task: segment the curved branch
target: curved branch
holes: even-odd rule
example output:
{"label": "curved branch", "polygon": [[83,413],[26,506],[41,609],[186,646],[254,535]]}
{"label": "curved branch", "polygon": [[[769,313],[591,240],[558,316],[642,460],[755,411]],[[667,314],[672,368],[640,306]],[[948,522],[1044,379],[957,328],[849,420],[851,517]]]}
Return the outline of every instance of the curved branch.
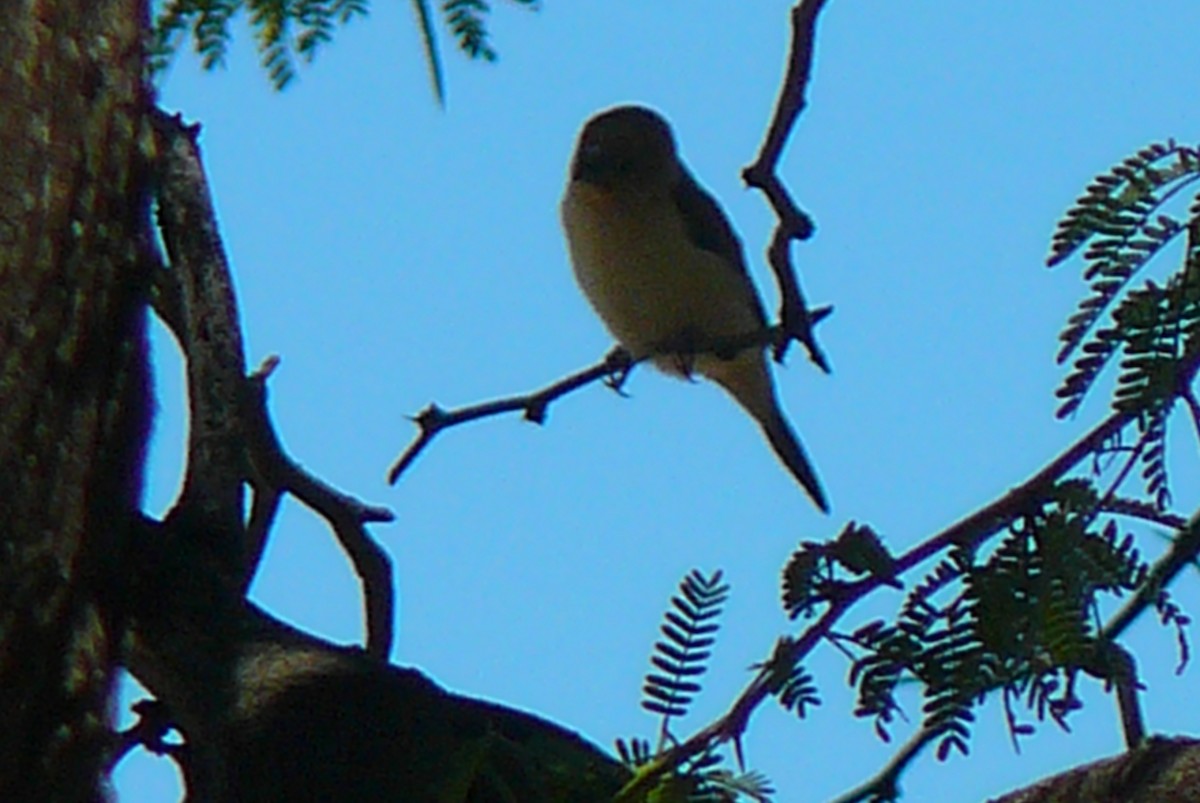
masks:
{"label": "curved branch", "polygon": [[247,539],[255,553],[244,581],[247,585],[261,551],[265,535],[283,492],[289,493],[325,519],[331,527],[340,545],[349,557],[362,585],[367,633],[366,652],[386,661],[392,647],[395,604],[391,560],[365,529],[365,524],[395,521],[394,513],[389,508],[367,504],[334,488],[305,470],[286,454],[268,414],[266,380],[279,361],[272,357],[247,381],[242,406],[242,422],[256,490]]}
{"label": "curved branch", "polygon": [[169,518],[203,541],[232,577],[244,563],[241,521],[243,500],[243,453],[234,402],[246,374],[243,341],[229,267],[218,228],[197,142],[199,125],[186,126],[180,118],[155,109],[151,114],[158,144],[158,221],[171,266],[159,284],[172,287],[170,294],[154,294],[170,310],[186,361],[190,422],[186,473],[182,493]]}
{"label": "curved branch", "polygon": [[787,69],[775,107],[775,113],[755,162],[743,170],[742,176],[747,186],[764,193],[778,220],[768,251],[768,258],[780,289],[780,319],[787,335],[775,345],[774,355],[781,362],[792,339],[804,344],[811,361],[828,374],[830,366],[813,333],[813,321],[797,279],[790,255],[790,242],[805,240],[813,235],[814,225],[810,217],[799,208],[777,172],[782,152],[801,113],[807,105],[805,93],[812,74],[816,19],[827,0],[802,0],[791,12],[792,40]]}

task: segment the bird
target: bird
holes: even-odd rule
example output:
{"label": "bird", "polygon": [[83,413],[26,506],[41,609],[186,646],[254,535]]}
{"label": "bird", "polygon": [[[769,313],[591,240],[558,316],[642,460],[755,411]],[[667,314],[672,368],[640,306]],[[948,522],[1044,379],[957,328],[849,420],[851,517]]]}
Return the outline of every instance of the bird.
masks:
{"label": "bird", "polygon": [[765,342],[729,353],[729,342],[740,343],[767,329],[767,316],[747,268],[740,238],[716,200],[700,185],[680,159],[672,127],[659,112],[641,105],[620,105],[595,114],[582,127],[570,165],[568,183],[559,209],[576,282],[610,333],[635,361],[645,359],[667,374],[686,379],[698,374],[720,385],[758,424],[776,453],[820,511],[829,513],[829,504],[814,467],[780,405],[765,354]]}

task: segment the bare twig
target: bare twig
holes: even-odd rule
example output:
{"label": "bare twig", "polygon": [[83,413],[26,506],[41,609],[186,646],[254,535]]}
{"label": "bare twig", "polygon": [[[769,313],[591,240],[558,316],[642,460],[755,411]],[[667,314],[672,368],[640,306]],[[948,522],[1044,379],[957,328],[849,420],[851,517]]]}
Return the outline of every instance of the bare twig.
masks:
{"label": "bare twig", "polygon": [[[601,361],[531,393],[517,395],[449,410],[444,409],[433,403],[412,418],[419,428],[418,434],[388,471],[388,482],[393,485],[439,433],[448,428],[484,418],[520,411],[526,420],[539,424],[544,423],[549,405],[560,397],[597,381],[606,380],[613,389],[619,391],[632,369],[642,362],[657,355],[650,355],[634,361],[623,348],[616,347]],[[735,338],[724,338],[708,343],[694,343],[685,351],[677,352],[668,350],[662,353],[679,355],[681,364],[688,365],[697,354],[731,355],[750,347],[777,344],[783,335],[781,327],[773,327]],[[824,306],[809,313],[814,326],[832,314],[832,307]]]}
{"label": "bare twig", "polygon": [[445,410],[432,403],[412,419],[420,429],[418,436],[406,449],[388,472],[388,482],[394,485],[399,478],[441,431],[454,426],[483,418],[521,411],[525,419],[539,424],[544,422],[549,403],[576,389],[614,375],[626,375],[634,364],[626,351],[615,348],[604,360],[532,393],[519,395],[450,410]]}
{"label": "bare twig", "polygon": [[896,799],[898,795],[898,782],[906,767],[919,756],[924,749],[938,734],[934,731],[923,727],[900,748],[877,774],[854,789],[837,798],[833,803],[856,803],[863,800],[881,800]]}
{"label": "bare twig", "polygon": [[248,528],[248,539],[260,553],[262,542],[283,492],[288,492],[328,521],[340,545],[349,557],[362,583],[367,631],[366,649],[369,653],[386,660],[392,645],[395,602],[390,559],[365,529],[365,524],[394,521],[394,513],[385,507],[369,505],[334,488],[305,470],[287,455],[280,443],[268,414],[266,380],[278,361],[272,358],[248,380],[242,411],[242,418],[255,486],[255,503]]}
{"label": "bare twig", "polygon": [[800,209],[777,173],[782,152],[800,114],[807,104],[805,95],[812,73],[816,20],[826,0],[802,0],[791,12],[792,40],[787,69],[775,107],[775,113],[755,162],[743,170],[743,178],[747,186],[762,190],[779,220],[767,253],[779,286],[781,299],[780,320],[787,335],[776,344],[774,355],[781,362],[792,339],[804,344],[812,362],[828,373],[829,364],[813,333],[811,316],[799,285],[791,259],[790,243],[811,238],[814,228],[811,218]]}

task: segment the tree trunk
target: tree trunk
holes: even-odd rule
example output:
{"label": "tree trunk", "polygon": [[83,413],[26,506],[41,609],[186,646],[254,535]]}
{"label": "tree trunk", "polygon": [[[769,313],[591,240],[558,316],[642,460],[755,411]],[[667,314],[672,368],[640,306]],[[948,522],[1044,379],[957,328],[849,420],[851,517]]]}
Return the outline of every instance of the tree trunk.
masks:
{"label": "tree trunk", "polygon": [[140,251],[147,228],[147,172],[138,150],[146,106],[141,41],[148,15],[144,0],[28,0],[0,14],[0,314],[0,689],[0,800],[74,801],[103,799],[102,764],[109,734],[112,687],[121,614],[118,586],[128,522],[139,501],[149,407],[145,332],[146,273]]}

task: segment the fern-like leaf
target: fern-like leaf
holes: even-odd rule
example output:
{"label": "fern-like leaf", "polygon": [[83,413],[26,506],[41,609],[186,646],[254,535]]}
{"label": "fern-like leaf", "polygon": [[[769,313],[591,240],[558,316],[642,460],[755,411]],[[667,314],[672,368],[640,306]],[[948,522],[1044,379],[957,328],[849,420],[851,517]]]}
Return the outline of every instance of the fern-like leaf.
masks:
{"label": "fern-like leaf", "polygon": [[662,733],[667,734],[669,718],[685,715],[689,705],[701,688],[697,679],[707,671],[707,664],[719,625],[717,621],[728,597],[729,585],[723,582],[720,570],[708,577],[695,569],[680,583],[679,592],[671,600],[671,607],[664,615],[664,621],[660,630],[665,639],[656,643],[651,662],[657,672],[648,673],[644,682],[642,707],[662,716]]}
{"label": "fern-like leaf", "polygon": [[812,676],[801,667],[796,667],[781,685],[777,692],[780,704],[785,709],[793,712],[800,718],[806,717],[809,708],[821,705],[819,693]]}
{"label": "fern-like leaf", "polygon": [[820,571],[824,545],[806,541],[791,557],[783,569],[782,592],[782,600],[783,608],[790,618],[794,619],[803,614],[807,616],[811,615],[815,606],[822,601]]}
{"label": "fern-like leaf", "polygon": [[1144,437],[1147,443],[1142,455],[1143,466],[1142,477],[1146,484],[1146,490],[1158,511],[1168,510],[1171,498],[1166,458],[1166,429],[1167,409],[1156,409],[1150,411],[1146,416]]}
{"label": "fern-like leaf", "polygon": [[827,542],[804,541],[783,568],[782,604],[789,617],[794,619],[801,615],[811,616],[818,605],[828,602],[847,584],[845,577],[866,574],[894,587],[901,587],[897,579],[893,558],[876,532],[869,526],[850,521],[837,537]]}
{"label": "fern-like leaf", "polygon": [[[205,69],[212,69],[224,63],[231,37],[230,25],[234,16],[243,9],[248,11],[252,31],[264,70],[277,90],[285,89],[296,77],[295,57],[311,62],[323,46],[331,42],[336,28],[367,12],[369,0],[164,0],[155,20],[148,45],[149,75],[154,76],[164,70],[188,33]],[[471,58],[494,61],[498,55],[490,42],[486,19],[492,8],[483,0],[443,0],[440,6],[442,18],[461,50]],[[435,13],[430,0],[412,0],[436,99],[441,106],[445,101],[444,73],[435,33]],[[537,0],[509,0],[518,5],[535,9]]]}
{"label": "fern-like leaf", "polygon": [[777,697],[782,707],[786,710],[796,713],[798,717],[804,718],[809,707],[821,704],[819,693],[812,676],[803,669],[791,656],[795,640],[789,637],[782,637],[777,641],[771,657],[764,665],[758,665],[753,668],[765,670],[765,683],[769,693]]}
{"label": "fern-like leaf", "polygon": [[650,762],[653,757],[653,753],[648,740],[634,737],[628,740],[618,738],[615,743],[620,760],[627,768],[636,769]]}
{"label": "fern-like leaf", "polygon": [[148,47],[150,75],[156,75],[167,66],[188,32],[205,69],[212,69],[224,63],[232,34],[230,28],[233,17],[244,8],[248,12],[250,25],[264,70],[277,90],[285,89],[296,77],[294,57],[298,56],[311,63],[322,46],[331,42],[335,28],[367,13],[367,0],[166,0],[155,18]]}
{"label": "fern-like leaf", "polygon": [[1179,605],[1172,600],[1167,592],[1163,589],[1155,600],[1155,608],[1163,625],[1175,628],[1179,659],[1176,669],[1176,675],[1182,674],[1190,659],[1190,649],[1186,629],[1191,623],[1191,618],[1182,609]]}
{"label": "fern-like leaf", "polygon": [[[1104,646],[1095,615],[1100,594],[1122,596],[1141,587],[1149,571],[1128,533],[1123,533],[1114,520],[1096,521],[1100,496],[1086,479],[1061,482],[1008,526],[1006,535],[984,559],[967,549],[957,549],[910,592],[894,623],[872,621],[845,639],[864,652],[851,666],[850,681],[859,694],[855,715],[874,718],[877,733],[886,741],[896,708],[895,690],[907,679],[915,679],[923,688],[923,730],[935,741],[938,758],[967,752],[977,705],[991,692],[1001,690],[1012,737],[1030,734],[1031,726],[1018,720],[1012,705],[1022,700],[1041,719],[1050,718],[1065,728],[1068,716],[1081,705],[1074,693],[1074,679],[1080,672],[1107,677],[1095,659]],[[1166,623],[1183,613],[1164,604],[1160,615]]]}
{"label": "fern-like leaf", "polygon": [[[1048,265],[1055,266],[1083,248],[1084,280],[1089,283],[1089,294],[1080,303],[1060,335],[1061,348],[1056,358],[1061,364],[1077,354],[1071,370],[1055,394],[1063,401],[1056,413],[1060,418],[1075,412],[1102,372],[1121,353],[1122,367],[1116,406],[1135,406],[1167,398],[1172,391],[1165,390],[1169,373],[1167,364],[1179,361],[1179,339],[1171,350],[1166,341],[1190,325],[1200,316],[1200,299],[1194,299],[1186,265],[1168,284],[1169,294],[1149,282],[1144,290],[1130,291],[1130,283],[1143,268],[1200,219],[1200,204],[1189,210],[1190,223],[1184,223],[1162,210],[1165,204],[1200,177],[1200,152],[1171,142],[1151,144],[1095,180],[1064,217],[1053,236]],[[1099,326],[1103,315],[1111,312],[1115,325]]]}
{"label": "fern-like leaf", "polygon": [[760,803],[770,803],[771,797],[776,792],[769,778],[761,772],[755,771],[736,773],[726,770],[717,769],[704,774],[699,788],[690,800],[697,801],[720,801],[748,799]]}
{"label": "fern-like leaf", "polygon": [[494,61],[497,55],[490,45],[484,17],[490,10],[488,4],[482,0],[444,0],[443,9],[447,23],[458,42],[459,48],[471,58]]}

